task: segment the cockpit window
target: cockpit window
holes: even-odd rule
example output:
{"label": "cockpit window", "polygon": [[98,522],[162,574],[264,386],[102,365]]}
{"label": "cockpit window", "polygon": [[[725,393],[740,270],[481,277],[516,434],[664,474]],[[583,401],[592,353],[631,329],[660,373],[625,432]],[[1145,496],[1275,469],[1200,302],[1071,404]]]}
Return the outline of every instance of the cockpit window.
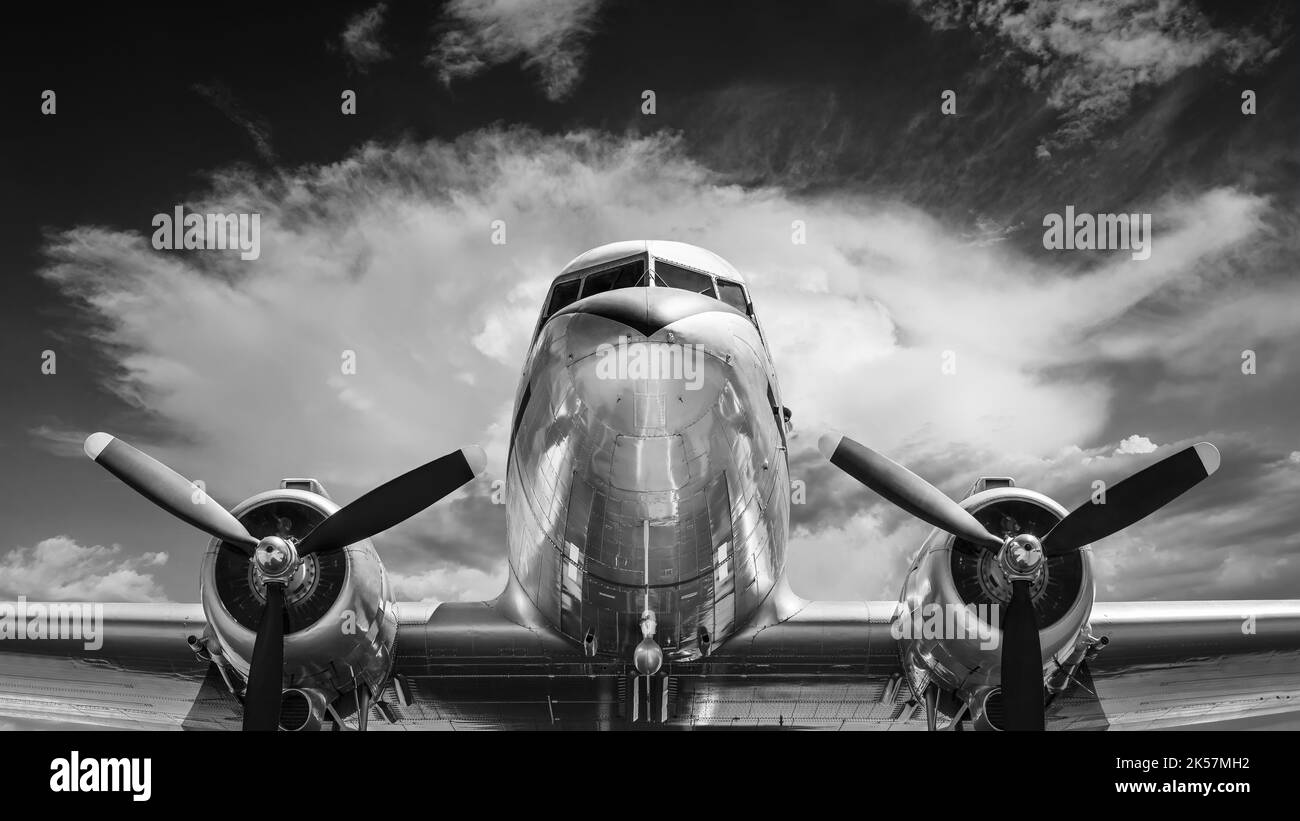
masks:
{"label": "cockpit window", "polygon": [[546,311],[546,316],[550,316],[577,300],[581,282],[580,278],[558,283],[554,288],[551,299]]}
{"label": "cockpit window", "polygon": [[661,260],[655,260],[655,276],[657,283],[663,286],[681,289],[703,294],[712,297],[717,297],[712,278],[706,274],[687,269]]}
{"label": "cockpit window", "polygon": [[719,297],[722,301],[748,315],[749,310],[743,287],[738,283],[732,282],[719,278],[717,282]]}
{"label": "cockpit window", "polygon": [[644,259],[638,259],[611,269],[587,276],[582,293],[582,298],[599,293],[622,288],[646,286],[646,265]]}

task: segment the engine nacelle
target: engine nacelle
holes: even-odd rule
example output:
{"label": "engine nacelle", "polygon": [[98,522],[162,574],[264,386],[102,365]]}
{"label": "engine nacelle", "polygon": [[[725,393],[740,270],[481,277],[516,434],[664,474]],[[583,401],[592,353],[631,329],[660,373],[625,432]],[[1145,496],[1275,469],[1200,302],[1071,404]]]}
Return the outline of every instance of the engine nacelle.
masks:
{"label": "engine nacelle", "polygon": [[[321,695],[344,717],[355,711],[357,687],[364,686],[377,695],[391,672],[398,620],[388,576],[370,540],[365,540],[339,550],[305,556],[285,591],[284,687]],[[253,562],[242,552],[214,538],[205,553],[201,579],[201,599],[208,625],[208,647],[215,640],[225,661],[246,679],[265,597],[263,585],[255,583]],[[278,489],[252,496],[230,511],[256,537],[277,536],[299,540],[340,507],[322,494],[298,489]]]}
{"label": "engine nacelle", "polygon": [[[1000,626],[1004,606],[1010,601],[1012,588],[994,554],[956,537],[935,529],[925,541],[910,568],[902,592],[903,614],[895,625],[903,665],[915,692],[920,693],[931,682],[969,706],[977,725],[999,726],[1002,636]],[[1059,666],[1052,659],[1069,657],[1088,637],[1085,630],[1095,595],[1090,547],[1058,557],[1045,558],[1045,569],[1031,588],[1040,631],[1042,658],[1045,674]],[[996,487],[970,495],[960,503],[992,533],[1006,537],[1024,533],[1044,537],[1067,513],[1066,509],[1043,494],[1017,487]]]}

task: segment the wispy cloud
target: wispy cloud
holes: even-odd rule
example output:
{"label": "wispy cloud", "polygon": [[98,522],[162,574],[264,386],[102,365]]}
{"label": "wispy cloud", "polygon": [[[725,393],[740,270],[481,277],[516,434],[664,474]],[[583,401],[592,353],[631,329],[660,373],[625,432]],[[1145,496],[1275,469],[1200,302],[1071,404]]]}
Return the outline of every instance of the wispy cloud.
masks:
{"label": "wispy cloud", "polygon": [[1015,59],[1023,64],[1023,78],[1030,87],[1046,91],[1050,105],[1061,113],[1062,124],[1053,136],[1039,144],[1039,157],[1048,157],[1055,148],[1072,146],[1093,136],[1099,128],[1127,112],[1134,94],[1144,87],[1163,85],[1190,68],[1215,64],[1231,72],[1258,66],[1277,56],[1276,31],[1263,34],[1251,30],[1218,28],[1191,3],[1172,0],[1033,0],[1026,2],[983,0],[972,3],[955,0],[911,0],[918,12],[937,29],[965,26],[980,35],[993,38],[989,51],[1011,46]]}
{"label": "wispy cloud", "polygon": [[392,56],[380,39],[380,31],[383,25],[387,11],[387,3],[380,3],[349,18],[340,37],[343,52],[349,59],[354,67],[363,73],[375,64],[388,59]]}
{"label": "wispy cloud", "polygon": [[270,125],[263,119],[246,110],[227,86],[220,82],[214,82],[208,84],[196,83],[191,88],[211,103],[214,107],[245,132],[258,155],[268,163],[276,163],[276,155],[272,143],[272,134]]}
{"label": "wispy cloud", "polygon": [[83,444],[90,431],[68,429],[57,425],[46,424],[37,426],[28,430],[28,434],[36,445],[44,450],[57,456],[66,457],[84,457]]}
{"label": "wispy cloud", "polygon": [[126,602],[148,602],[167,601],[166,596],[149,570],[166,564],[169,556],[164,552],[127,556],[121,546],[83,546],[67,536],[57,536],[40,541],[32,548],[17,547],[0,557],[0,598],[13,599],[23,595],[30,600]]}
{"label": "wispy cloud", "polygon": [[585,57],[585,41],[591,33],[603,0],[453,0],[445,7],[437,39],[427,60],[436,67],[444,84],[471,77],[490,67],[518,59],[539,73],[543,89],[550,100],[559,100],[568,96],[579,82]]}

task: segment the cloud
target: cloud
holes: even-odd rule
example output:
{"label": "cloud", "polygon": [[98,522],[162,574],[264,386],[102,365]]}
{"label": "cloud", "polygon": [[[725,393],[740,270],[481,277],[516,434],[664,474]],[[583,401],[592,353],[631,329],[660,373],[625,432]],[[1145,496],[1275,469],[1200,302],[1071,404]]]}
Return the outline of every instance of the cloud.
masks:
{"label": "cloud", "polygon": [[40,425],[28,430],[29,435],[36,446],[54,455],[67,458],[84,458],[84,441],[91,431],[72,430],[56,425]]}
{"label": "cloud", "polygon": [[[1295,529],[1294,500],[1300,492],[1300,469],[1284,456],[1259,447],[1250,435],[1213,433],[1206,437],[1217,442],[1225,457],[1220,471],[1184,498],[1145,521],[1094,546],[1099,599],[1293,598],[1300,575],[1300,538]],[[1157,451],[1161,458],[1192,443],[1190,439]]]}
{"label": "cloud", "polygon": [[447,601],[479,601],[493,598],[504,589],[507,571],[503,564],[488,571],[472,568],[448,568],[430,569],[410,574],[392,573],[391,578],[395,594],[399,600],[437,604]]}
{"label": "cloud", "polygon": [[[490,454],[487,477],[377,539],[386,561],[413,594],[443,598],[498,577],[504,554],[504,509],[490,501],[492,480],[503,478],[511,404],[537,312],[551,278],[573,255],[607,241],[640,237],[677,239],[710,247],[746,272],[800,437],[791,444],[796,476],[808,479],[809,505],[797,507],[792,569],[797,590],[813,597],[896,596],[899,569],[926,529],[871,498],[815,454],[818,429],[836,427],[913,467],[957,497],[981,474],[1007,474],[1072,500],[1086,498],[1092,476],[1130,473],[1138,456],[1111,457],[1117,439],[1135,428],[1172,443],[1188,436],[1157,414],[1111,431],[1113,413],[1133,405],[1099,363],[1139,361],[1168,342],[1168,328],[1129,320],[1134,314],[1195,312],[1205,321],[1178,329],[1182,344],[1207,344],[1195,332],[1218,327],[1217,306],[1232,306],[1242,286],[1220,281],[1226,257],[1258,239],[1268,200],[1230,187],[1186,192],[1162,200],[1152,259],[1097,255],[1086,271],[1065,255],[1028,256],[1008,243],[972,244],[961,230],[905,204],[842,192],[798,196],[778,188],[732,186],[687,155],[681,138],[668,134],[618,136],[592,131],[547,136],[525,128],[490,128],[454,140],[366,145],[339,162],[263,174],[244,168],[217,173],[207,191],[187,205],[196,212],[256,211],[262,214],[262,256],[254,262],[218,252],[156,252],[141,233],[84,225],[49,236],[44,276],[90,314],[82,330],[110,357],[103,385],[139,412],[139,428],[118,432],[225,499],[267,488],[286,475],[315,475],[342,502],[442,452],[479,440]],[[1222,387],[1241,373],[1206,360],[1144,383],[1152,393],[1194,378]],[[1204,548],[1208,534],[1186,520],[1169,537]],[[1268,391],[1286,388],[1261,376],[1250,405],[1268,407]],[[1296,331],[1279,323],[1264,325],[1269,345]],[[1213,429],[1191,406],[1180,424]],[[806,222],[807,244],[790,242],[793,221]],[[496,219],[507,224],[507,244],[490,242]],[[1119,327],[1127,341],[1119,350],[1102,343]],[[840,566],[857,567],[870,578],[834,572]],[[357,372],[340,370],[350,352]]]}
{"label": "cloud", "polygon": [[1114,450],[1113,455],[1141,454],[1152,453],[1158,448],[1149,438],[1135,434],[1124,439],[1120,442],[1118,447]]}
{"label": "cloud", "polygon": [[476,75],[490,67],[521,58],[524,66],[538,71],[546,96],[555,102],[567,97],[579,82],[585,55],[585,41],[591,33],[603,0],[451,0],[443,14],[440,33],[426,61],[438,68],[440,78],[447,84]]}
{"label": "cloud", "polygon": [[343,51],[355,68],[364,73],[373,65],[388,59],[392,56],[380,40],[380,30],[383,25],[387,9],[387,3],[380,3],[349,18],[340,37]]}
{"label": "cloud", "polygon": [[160,602],[168,599],[149,570],[166,564],[169,555],[165,552],[149,553],[132,557],[124,555],[121,546],[83,546],[67,536],[57,536],[40,541],[32,548],[16,547],[0,557],[0,596],[11,599],[23,596],[30,600],[126,602]]}
{"label": "cloud", "polygon": [[220,112],[245,132],[258,155],[268,163],[276,163],[276,154],[272,145],[271,128],[266,120],[247,111],[227,86],[220,82],[207,84],[196,83],[190,87],[207,100]]}
{"label": "cloud", "polygon": [[1055,148],[1077,145],[1128,111],[1132,99],[1143,88],[1164,85],[1186,70],[1205,65],[1218,65],[1231,72],[1257,67],[1273,59],[1279,52],[1268,37],[1249,30],[1218,28],[1193,4],[1176,0],[1085,0],[1081,2],[982,0],[970,3],[953,0],[911,0],[920,15],[939,30],[963,26],[999,41],[998,49],[1009,44],[1023,67],[1023,78],[1030,87],[1046,91],[1049,105],[1062,113],[1062,124],[1056,133],[1038,146],[1038,156],[1045,159]]}

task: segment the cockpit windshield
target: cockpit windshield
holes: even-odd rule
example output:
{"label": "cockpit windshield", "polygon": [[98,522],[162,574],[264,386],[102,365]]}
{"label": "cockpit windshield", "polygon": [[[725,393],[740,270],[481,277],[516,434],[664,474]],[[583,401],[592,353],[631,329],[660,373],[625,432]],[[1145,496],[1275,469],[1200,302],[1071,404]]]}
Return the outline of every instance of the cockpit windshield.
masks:
{"label": "cockpit windshield", "polygon": [[738,283],[725,280],[718,278],[717,283],[720,299],[725,303],[748,315],[752,316],[745,295],[743,286]]}
{"label": "cockpit windshield", "polygon": [[584,277],[580,275],[555,283],[543,317],[549,317],[581,298],[606,291],[632,287],[643,287],[647,285],[646,264],[645,259],[635,259],[614,267],[588,274]]}
{"label": "cockpit windshield", "polygon": [[582,280],[576,278],[571,280],[562,282],[556,284],[545,315],[550,316],[577,300]]}
{"label": "cockpit windshield", "polygon": [[654,267],[656,284],[696,292],[712,297],[717,298],[712,277],[706,274],[675,265],[663,260],[656,260]]}
{"label": "cockpit windshield", "polygon": [[580,299],[603,292],[625,288],[653,286],[675,288],[705,295],[719,300],[754,318],[742,284],[660,259],[655,259],[652,268],[647,265],[647,259],[643,257],[624,261],[611,267],[578,273],[555,283],[543,316],[545,320]]}
{"label": "cockpit windshield", "polygon": [[583,298],[597,293],[629,287],[643,287],[647,285],[645,260],[638,259],[616,267],[587,276],[584,283],[582,294]]}

